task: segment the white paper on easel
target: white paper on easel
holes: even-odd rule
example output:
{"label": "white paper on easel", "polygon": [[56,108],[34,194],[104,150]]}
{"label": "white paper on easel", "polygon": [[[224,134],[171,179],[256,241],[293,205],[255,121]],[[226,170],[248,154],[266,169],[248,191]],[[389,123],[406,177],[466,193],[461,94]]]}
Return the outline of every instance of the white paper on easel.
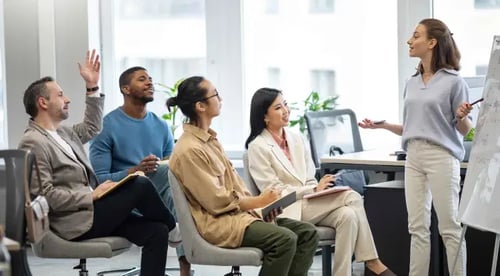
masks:
{"label": "white paper on easel", "polygon": [[485,87],[483,95],[484,100],[480,107],[479,117],[476,126],[476,134],[473,141],[471,154],[467,168],[467,172],[462,193],[459,211],[459,217],[463,223],[478,229],[484,230],[496,233],[500,233],[500,126],[500,36],[495,36],[493,44]]}

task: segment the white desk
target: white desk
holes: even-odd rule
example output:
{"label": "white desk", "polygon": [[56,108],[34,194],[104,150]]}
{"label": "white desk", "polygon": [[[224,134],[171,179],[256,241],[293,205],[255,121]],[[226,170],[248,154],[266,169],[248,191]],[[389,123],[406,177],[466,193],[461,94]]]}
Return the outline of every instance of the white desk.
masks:
{"label": "white desk", "polygon": [[[325,156],[320,159],[321,172],[324,174],[336,169],[353,169],[366,170],[379,171],[391,173],[400,172],[404,171],[405,160],[397,160],[397,157],[390,152],[381,150],[369,150],[365,151],[333,156]],[[461,175],[465,175],[467,167],[467,162],[463,162],[460,164],[461,168]]]}

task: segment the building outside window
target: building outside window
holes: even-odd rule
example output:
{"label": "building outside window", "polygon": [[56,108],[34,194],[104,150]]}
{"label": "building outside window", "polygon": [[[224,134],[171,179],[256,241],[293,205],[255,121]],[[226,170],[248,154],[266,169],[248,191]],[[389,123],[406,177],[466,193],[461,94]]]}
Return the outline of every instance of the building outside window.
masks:
{"label": "building outside window", "polygon": [[493,8],[500,9],[500,0],[475,0],[474,3],[474,7],[477,9],[489,9]]}
{"label": "building outside window", "polygon": [[[280,89],[289,103],[303,101],[311,91],[316,90],[323,96],[339,95],[338,108],[349,108],[355,111],[358,118],[372,118],[398,122],[399,118],[398,58],[397,54],[399,41],[397,35],[397,1],[342,1],[342,7],[330,13],[309,13],[311,4],[323,9],[333,11],[333,1],[313,1],[307,0],[281,1],[279,14],[271,16],[264,14],[266,0],[243,1],[244,82],[244,90],[247,104],[256,90],[270,82],[270,67],[280,69]],[[390,133],[365,131],[363,141],[368,149],[389,144],[396,149],[399,145],[399,137]],[[384,29],[382,44],[380,32],[374,31],[374,25]],[[394,106],[380,110],[379,106]],[[243,106],[244,112],[248,112],[248,106]],[[296,116],[296,111],[292,111],[292,117]],[[242,131],[248,133],[248,128]]]}
{"label": "building outside window", "polygon": [[[114,20],[114,47],[112,51],[114,55],[116,87],[118,93],[118,75],[128,68],[135,66],[141,66],[147,69],[154,82],[170,86],[174,85],[177,80],[193,75],[205,75],[206,69],[206,45],[205,22],[205,9],[203,0],[114,0],[114,9],[116,13]],[[168,97],[166,93],[161,93],[162,88],[156,84],[155,100],[148,105],[148,109],[160,116],[166,112],[165,102]],[[116,108],[119,104],[110,105],[110,109]],[[121,102],[121,96],[117,96],[116,100]]]}
{"label": "building outside window", "polygon": [[280,68],[277,68],[271,67],[269,68],[268,69],[268,85],[266,85],[266,86],[278,89],[280,89],[281,85],[281,72]]}
{"label": "building outside window", "polygon": [[447,24],[451,31],[461,53],[461,75],[467,77],[485,73],[485,67],[489,62],[494,35],[499,34],[500,12],[500,1],[490,0],[434,0],[434,14],[435,18],[442,20]]}
{"label": "building outside window", "polygon": [[309,0],[309,11],[312,13],[333,13],[334,11],[334,6],[335,0]]}
{"label": "building outside window", "polygon": [[315,91],[323,98],[334,96],[336,96],[335,85],[335,71],[331,70],[311,70],[310,77],[311,75],[311,85],[312,91]]}

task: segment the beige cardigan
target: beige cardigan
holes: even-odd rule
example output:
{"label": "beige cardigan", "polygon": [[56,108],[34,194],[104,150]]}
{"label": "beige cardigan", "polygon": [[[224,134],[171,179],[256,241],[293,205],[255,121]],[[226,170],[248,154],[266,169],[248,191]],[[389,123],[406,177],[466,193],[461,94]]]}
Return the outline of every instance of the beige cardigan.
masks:
{"label": "beige cardigan", "polygon": [[286,133],[286,138],[289,147],[292,164],[269,132],[265,130],[250,143],[248,147],[248,159],[250,174],[260,190],[261,191],[268,187],[276,185],[282,186],[287,191],[297,191],[297,201],[290,206],[284,209],[283,216],[299,220],[301,219],[302,199],[305,194],[311,193],[313,189],[317,184],[315,177],[315,169],[310,152],[309,147],[304,140],[301,135],[292,132],[285,129]]}

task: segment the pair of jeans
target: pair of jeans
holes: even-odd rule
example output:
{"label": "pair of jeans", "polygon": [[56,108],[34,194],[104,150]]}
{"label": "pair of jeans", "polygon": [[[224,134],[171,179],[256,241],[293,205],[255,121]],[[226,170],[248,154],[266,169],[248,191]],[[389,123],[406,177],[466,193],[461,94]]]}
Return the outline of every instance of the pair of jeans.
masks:
{"label": "pair of jeans", "polygon": [[[107,236],[122,236],[138,246],[142,246],[141,267],[141,275],[146,275],[157,276],[164,275],[168,245],[168,236],[170,231],[176,226],[175,219],[161,199],[156,189],[148,178],[139,176],[125,183],[101,199],[94,201],[94,215],[92,227],[85,233],[73,240],[81,240]],[[141,216],[135,214],[131,212],[134,209],[140,210]]]}
{"label": "pair of jeans", "polygon": [[286,218],[277,218],[276,224],[259,221],[255,221],[246,228],[241,247],[255,247],[260,249],[264,252],[263,263],[258,276],[306,276],[309,269],[312,264],[314,255],[319,241],[319,237],[314,226],[309,223]]}
{"label": "pair of jeans", "polygon": [[462,227],[458,217],[460,182],[460,162],[448,150],[434,143],[421,139],[411,139],[408,144],[405,168],[405,196],[408,213],[408,227],[411,238],[410,265],[410,275],[427,275],[429,271],[431,242],[430,240],[431,208],[433,204],[438,220],[438,228],[446,249],[448,268],[451,274],[454,259],[458,256],[457,264],[454,270],[454,276],[466,275],[466,249],[465,240],[460,248]]}

